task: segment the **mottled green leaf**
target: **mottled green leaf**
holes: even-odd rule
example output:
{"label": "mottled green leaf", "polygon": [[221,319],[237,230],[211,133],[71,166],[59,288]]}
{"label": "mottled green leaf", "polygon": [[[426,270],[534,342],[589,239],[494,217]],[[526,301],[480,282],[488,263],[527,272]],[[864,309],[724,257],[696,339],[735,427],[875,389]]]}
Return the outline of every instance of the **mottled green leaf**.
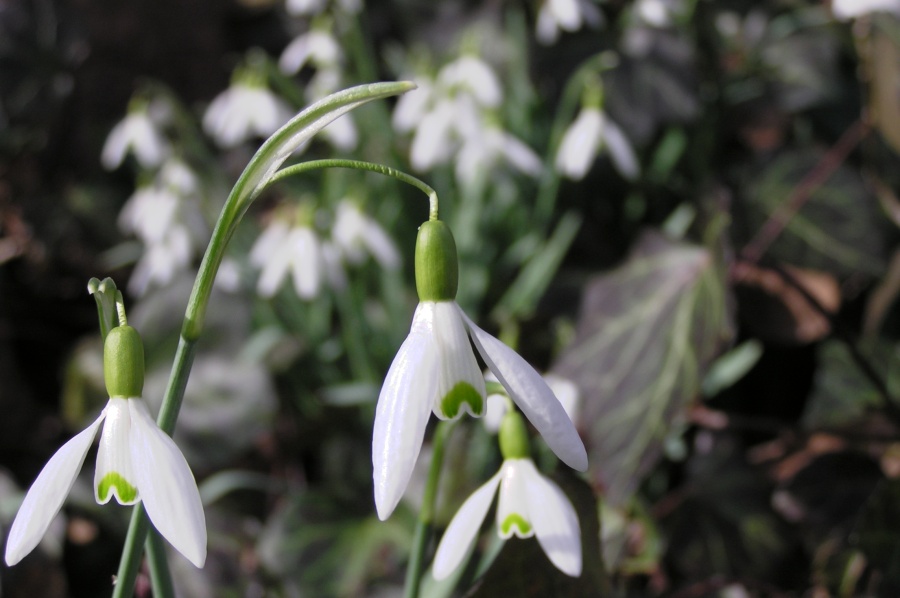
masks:
{"label": "mottled green leaf", "polygon": [[564,352],[554,370],[577,383],[582,392],[581,427],[586,431],[591,477],[604,488],[609,501],[615,505],[627,500],[659,458],[668,432],[682,419],[687,406],[697,394],[708,364],[732,335],[732,319],[722,273],[711,253],[702,247],[669,241],[657,233],[643,235],[631,257],[620,268],[593,281],[586,289],[574,343]]}

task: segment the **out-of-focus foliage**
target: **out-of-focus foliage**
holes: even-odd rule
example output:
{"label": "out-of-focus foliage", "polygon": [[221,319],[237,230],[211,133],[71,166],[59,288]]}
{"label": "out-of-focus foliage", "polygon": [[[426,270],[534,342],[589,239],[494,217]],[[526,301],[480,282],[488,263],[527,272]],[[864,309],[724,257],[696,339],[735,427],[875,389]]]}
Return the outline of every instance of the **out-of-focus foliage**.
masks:
{"label": "out-of-focus foliage", "polygon": [[[0,528],[5,532],[24,491],[51,454],[105,403],[95,309],[84,287],[90,277],[115,277],[147,346],[147,401],[157,405],[169,374],[191,281],[227,191],[264,138],[290,115],[331,91],[369,81],[412,78],[420,88],[396,100],[368,105],[332,124],[291,160],[341,157],[378,162],[412,172],[436,188],[460,252],[459,302],[480,326],[497,334],[540,370],[564,375],[578,386],[572,412],[590,455],[589,473],[581,477],[561,466],[536,435],[531,444],[537,466],[561,485],[581,521],[584,572],[575,580],[555,569],[534,538],[499,541],[491,512],[467,563],[443,583],[425,577],[422,596],[449,596],[894,596],[900,594],[900,380],[900,234],[900,3],[841,0],[529,0],[523,2],[308,0],[137,0],[133,2],[8,0],[0,4]],[[430,456],[430,432],[406,496],[387,523],[374,516],[370,447],[375,401],[388,366],[407,333],[416,299],[412,265],[416,229],[428,216],[427,200],[416,191],[371,173],[334,170],[283,180],[258,198],[235,233],[219,275],[175,436],[200,482],[210,533],[210,559],[202,571],[172,555],[175,585],[188,596],[396,596],[401,593]],[[93,504],[87,468],[40,548],[14,569],[0,565],[2,595],[106,596],[126,527],[127,510]],[[449,440],[425,568],[452,515],[501,463],[495,440],[476,420],[463,419]]]}

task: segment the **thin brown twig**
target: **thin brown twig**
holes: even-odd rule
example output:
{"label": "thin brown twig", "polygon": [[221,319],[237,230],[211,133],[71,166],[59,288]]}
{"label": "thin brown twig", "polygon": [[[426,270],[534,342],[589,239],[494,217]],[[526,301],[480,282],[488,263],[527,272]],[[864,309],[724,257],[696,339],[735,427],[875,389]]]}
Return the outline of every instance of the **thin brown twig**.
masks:
{"label": "thin brown twig", "polygon": [[786,200],[780,204],[740,252],[741,258],[756,264],[794,216],[809,199],[814,191],[828,180],[846,159],[852,150],[863,140],[870,130],[870,124],[866,121],[861,119],[854,122],[842,135],[838,140],[796,186]]}

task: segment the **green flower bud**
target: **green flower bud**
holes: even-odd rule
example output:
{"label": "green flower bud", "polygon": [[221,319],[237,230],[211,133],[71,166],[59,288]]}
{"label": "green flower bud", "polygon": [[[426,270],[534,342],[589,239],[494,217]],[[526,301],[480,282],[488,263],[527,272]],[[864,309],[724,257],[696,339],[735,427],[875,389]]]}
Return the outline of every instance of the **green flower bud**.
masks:
{"label": "green flower bud", "polygon": [[458,262],[456,246],[450,228],[441,220],[429,220],[421,225],[417,237],[415,253],[415,269],[416,287],[420,301],[451,301],[455,299],[458,285]]}
{"label": "green flower bud", "polygon": [[515,459],[528,458],[530,454],[527,431],[523,417],[517,412],[512,410],[507,412],[504,416],[499,429],[498,435],[501,452],[504,459]]}
{"label": "green flower bud", "polygon": [[104,344],[104,374],[107,390],[110,397],[120,397],[129,398],[141,396],[144,380],[144,358],[142,341],[138,332],[132,327],[125,325],[121,325],[110,330]]}

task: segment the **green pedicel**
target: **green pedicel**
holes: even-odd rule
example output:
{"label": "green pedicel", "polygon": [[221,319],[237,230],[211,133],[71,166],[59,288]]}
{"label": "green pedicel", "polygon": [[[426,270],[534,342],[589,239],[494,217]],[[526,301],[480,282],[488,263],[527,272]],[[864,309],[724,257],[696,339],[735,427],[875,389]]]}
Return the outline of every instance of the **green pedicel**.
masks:
{"label": "green pedicel", "polygon": [[101,502],[105,502],[111,489],[115,488],[120,504],[129,503],[134,502],[137,496],[137,488],[132,485],[122,476],[115,472],[110,472],[104,476],[97,486],[97,494]]}
{"label": "green pedicel", "polygon": [[500,447],[504,459],[522,459],[529,458],[530,453],[529,448],[528,435],[523,417],[516,411],[511,410],[505,414],[502,420],[498,434]]}

